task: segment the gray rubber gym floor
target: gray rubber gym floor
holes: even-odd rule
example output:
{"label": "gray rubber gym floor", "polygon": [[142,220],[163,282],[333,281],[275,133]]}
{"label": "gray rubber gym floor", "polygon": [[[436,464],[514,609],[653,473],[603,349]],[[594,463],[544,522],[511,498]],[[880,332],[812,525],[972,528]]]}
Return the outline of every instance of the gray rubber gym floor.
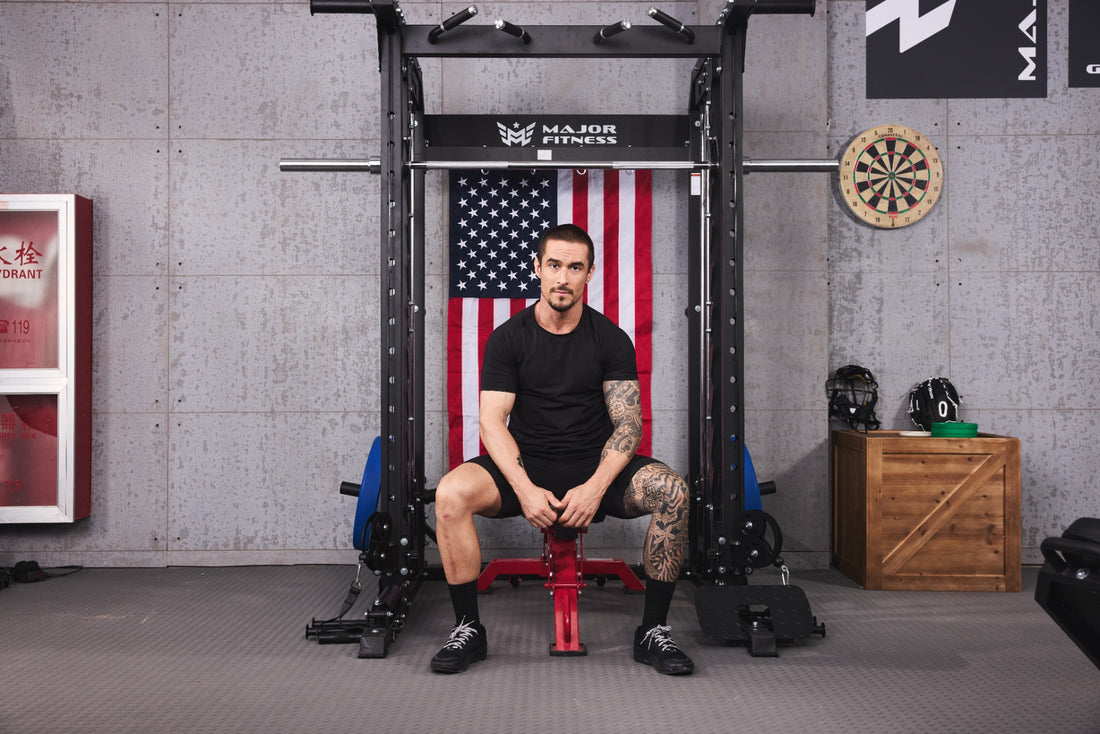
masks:
{"label": "gray rubber gym floor", "polygon": [[[803,588],[827,635],[780,649],[779,658],[752,658],[742,646],[728,646],[702,637],[695,618],[691,584],[681,581],[671,614],[674,636],[696,661],[695,675],[671,679],[631,660],[630,644],[642,597],[623,594],[618,581],[585,590],[580,601],[580,632],[590,654],[582,658],[551,658],[546,649],[553,636],[551,599],[538,581],[524,581],[516,590],[503,582],[480,602],[489,633],[490,657],[459,676],[432,675],[427,661],[446,638],[452,619],[443,582],[424,583],[405,629],[385,659],[359,660],[356,645],[320,645],[303,637],[308,621],[335,615],[354,573],[352,565],[228,568],[97,569],[0,590],[0,731],[16,734],[44,732],[524,732],[900,732],[1100,733],[1100,672],[1033,600],[1036,569],[1025,569],[1025,590],[1016,594],[863,591],[835,571],[797,572],[791,582]],[[753,583],[776,583],[759,574]]]}

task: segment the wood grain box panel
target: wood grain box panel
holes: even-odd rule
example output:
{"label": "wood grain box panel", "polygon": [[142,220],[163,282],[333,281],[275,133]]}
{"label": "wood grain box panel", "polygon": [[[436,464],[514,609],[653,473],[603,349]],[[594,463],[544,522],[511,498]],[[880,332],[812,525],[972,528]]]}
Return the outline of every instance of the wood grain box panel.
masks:
{"label": "wood grain box panel", "polygon": [[1019,591],[1021,587],[1020,557],[1020,442],[1017,438],[980,434],[975,438],[942,438],[902,436],[898,431],[837,431],[832,434],[833,565],[866,589],[917,590]]}

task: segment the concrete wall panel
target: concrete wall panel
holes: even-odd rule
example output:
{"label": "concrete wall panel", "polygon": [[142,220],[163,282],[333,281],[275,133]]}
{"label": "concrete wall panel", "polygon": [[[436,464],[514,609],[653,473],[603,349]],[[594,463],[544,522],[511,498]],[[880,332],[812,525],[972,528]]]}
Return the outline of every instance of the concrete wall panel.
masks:
{"label": "concrete wall panel", "polygon": [[93,410],[97,413],[164,413],[168,403],[168,291],[167,278],[154,276],[136,277],[107,276],[95,279],[93,294],[94,322],[93,347]]}
{"label": "concrete wall panel", "polygon": [[194,5],[172,4],[169,45],[171,64],[171,133],[174,137],[246,139],[298,138],[307,139],[375,139],[379,136],[378,87],[376,81],[377,57],[374,25],[368,17],[331,15],[310,16],[305,4]]}
{"label": "concrete wall panel", "polygon": [[170,347],[171,410],[178,413],[214,412],[225,415],[269,411],[290,412],[323,410],[357,411],[378,410],[377,371],[379,329],[362,327],[377,320],[377,296],[370,279],[360,276],[241,276],[175,277],[170,281],[172,334]]}
{"label": "concrete wall panel", "polygon": [[[174,144],[172,152],[172,192],[174,216],[171,221],[172,248],[171,273],[182,275],[326,275],[377,274],[381,266],[378,254],[379,177],[363,173],[319,173],[279,172],[280,158],[364,158],[377,149],[377,142],[343,143],[185,140]],[[288,147],[301,150],[287,156]]]}
{"label": "concrete wall panel", "polygon": [[1100,142],[1093,136],[1008,135],[953,135],[950,153],[951,177],[947,179],[946,194],[952,215],[949,244],[951,268],[967,271],[1041,271],[1100,271],[1100,257],[1093,214],[1096,207],[1096,189],[1091,184],[1100,165]]}
{"label": "concrete wall panel", "polygon": [[992,409],[1074,409],[1097,410],[1100,406],[1095,377],[1100,373],[1100,343],[1097,339],[1097,304],[1100,294],[1094,272],[1077,273],[965,273],[951,278],[951,355],[955,386],[976,406]]}
{"label": "concrete wall panel", "polygon": [[165,138],[167,134],[168,57],[165,53],[167,34],[167,4],[3,3],[0,7],[0,138],[86,139],[105,138]]}
{"label": "concrete wall panel", "polygon": [[275,563],[293,562],[297,549],[339,551],[350,547],[355,501],[336,492],[341,480],[359,482],[371,440],[377,433],[377,412],[277,412],[195,413],[172,416],[168,492],[168,554],[189,553],[193,563],[201,556],[218,566],[218,551],[243,551],[266,554]]}

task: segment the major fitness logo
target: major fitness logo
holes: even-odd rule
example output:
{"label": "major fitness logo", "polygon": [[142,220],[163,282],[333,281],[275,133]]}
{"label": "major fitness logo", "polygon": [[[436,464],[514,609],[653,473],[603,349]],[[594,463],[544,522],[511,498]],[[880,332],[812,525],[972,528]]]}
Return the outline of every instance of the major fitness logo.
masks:
{"label": "major fitness logo", "polygon": [[1047,90],[1046,0],[943,0],[935,4],[926,0],[866,0],[866,23],[867,98],[971,98],[1046,97]]}
{"label": "major fitness logo", "polygon": [[523,127],[517,122],[513,123],[512,127],[500,122],[496,122],[500,137],[501,142],[506,146],[514,146],[523,147],[531,144],[535,127],[535,122]]}
{"label": "major fitness logo", "polygon": [[580,124],[552,123],[533,123],[523,126],[518,122],[509,123],[496,122],[501,142],[506,146],[522,147],[531,145],[534,141],[537,128],[539,133],[537,142],[538,146],[563,147],[575,147],[595,145],[618,145],[617,124],[584,123]]}

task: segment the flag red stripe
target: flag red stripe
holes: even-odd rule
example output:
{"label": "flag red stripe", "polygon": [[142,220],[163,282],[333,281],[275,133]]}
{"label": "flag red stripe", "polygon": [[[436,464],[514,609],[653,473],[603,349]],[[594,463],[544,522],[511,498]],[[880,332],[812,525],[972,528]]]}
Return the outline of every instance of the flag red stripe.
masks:
{"label": "flag red stripe", "polygon": [[619,171],[609,171],[605,174],[603,191],[604,201],[603,262],[601,266],[603,272],[604,294],[603,313],[615,323],[619,323],[619,301],[620,297],[619,276],[619,178]]}
{"label": "flag red stripe", "polygon": [[448,449],[450,457],[461,457],[463,453],[462,441],[463,437],[462,425],[464,417],[462,389],[462,365],[461,358],[463,330],[462,325],[462,298],[450,298],[448,306],[447,348],[447,383],[448,405]]}
{"label": "flag red stripe", "polygon": [[579,226],[587,231],[588,213],[588,198],[587,194],[588,186],[588,179],[586,174],[582,174],[574,171],[572,176],[573,196],[573,209],[571,222]]}

